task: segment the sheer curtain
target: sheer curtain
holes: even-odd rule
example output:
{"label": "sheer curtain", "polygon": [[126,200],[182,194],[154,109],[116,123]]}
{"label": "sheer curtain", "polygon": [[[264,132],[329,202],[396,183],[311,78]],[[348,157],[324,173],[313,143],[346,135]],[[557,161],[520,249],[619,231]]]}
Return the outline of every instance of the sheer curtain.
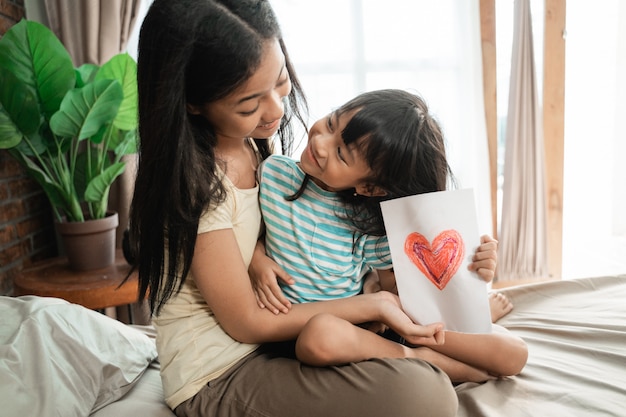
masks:
{"label": "sheer curtain", "polygon": [[537,278],[544,278],[548,276],[545,182],[545,166],[543,140],[534,57],[532,18],[530,8],[530,0],[515,0],[514,19],[514,31],[511,64],[508,112],[507,117],[502,213],[497,281]]}
{"label": "sheer curtain", "polygon": [[488,152],[483,101],[479,1],[436,0],[353,0],[349,1],[319,0],[314,2],[305,0],[270,0],[277,13],[290,54],[309,100],[312,122],[361,92],[383,88],[401,88],[420,94],[427,102],[444,129],[450,163],[460,188],[474,188],[479,216],[479,231],[493,235],[491,215]]}

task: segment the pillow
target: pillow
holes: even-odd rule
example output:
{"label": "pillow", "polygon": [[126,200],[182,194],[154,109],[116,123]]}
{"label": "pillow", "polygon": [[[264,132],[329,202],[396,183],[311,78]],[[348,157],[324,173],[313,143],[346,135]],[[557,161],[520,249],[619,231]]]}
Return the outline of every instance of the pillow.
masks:
{"label": "pillow", "polygon": [[85,416],[117,400],[130,390],[157,355],[154,342],[143,333],[107,316],[61,299],[35,296],[10,297],[2,296],[0,302],[0,394],[1,414],[9,416],[34,416],[45,415],[68,416]]}

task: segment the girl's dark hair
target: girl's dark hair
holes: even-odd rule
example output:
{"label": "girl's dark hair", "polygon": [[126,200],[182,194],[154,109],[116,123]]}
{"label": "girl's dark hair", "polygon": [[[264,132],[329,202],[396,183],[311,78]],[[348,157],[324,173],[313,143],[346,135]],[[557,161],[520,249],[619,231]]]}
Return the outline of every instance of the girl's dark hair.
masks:
{"label": "girl's dark hair", "polygon": [[[157,314],[166,301],[181,288],[189,272],[197,235],[199,219],[203,211],[224,200],[226,192],[216,172],[216,160],[214,150],[216,139],[213,128],[204,117],[189,115],[187,105],[203,105],[223,98],[245,82],[259,66],[265,41],[278,38],[292,83],[292,91],[285,101],[285,114],[278,132],[283,154],[290,154],[292,145],[291,118],[295,117],[305,126],[300,107],[306,109],[305,98],[285,48],[277,20],[267,0],[155,0],[148,11],[140,30],[138,64],[139,135],[139,164],[130,216],[130,248],[139,277],[140,300],[148,294],[151,310]],[[257,141],[265,158],[269,152],[267,140]]]}
{"label": "girl's dark hair", "polygon": [[445,190],[449,181],[454,181],[446,156],[444,139],[441,127],[428,111],[426,103],[418,96],[402,90],[389,89],[363,93],[340,107],[335,113],[337,117],[355,111],[342,132],[342,138],[346,145],[357,144],[373,175],[365,181],[373,187],[378,187],[387,193],[380,197],[357,196],[354,189],[343,190],[338,193],[348,209],[346,215],[355,225],[357,232],[380,236],[386,235],[380,205],[381,201],[418,194]]}

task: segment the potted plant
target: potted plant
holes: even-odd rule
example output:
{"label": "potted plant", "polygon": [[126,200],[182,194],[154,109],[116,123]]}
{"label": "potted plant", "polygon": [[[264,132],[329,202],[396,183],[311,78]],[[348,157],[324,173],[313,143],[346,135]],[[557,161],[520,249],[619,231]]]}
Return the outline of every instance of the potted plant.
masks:
{"label": "potted plant", "polygon": [[[51,204],[57,226],[68,225],[73,228],[98,220],[109,219],[114,223],[112,235],[112,249],[108,249],[106,264],[114,263],[116,214],[107,211],[109,193],[112,183],[124,170],[123,156],[135,152],[137,147],[137,93],[135,61],[126,53],[116,55],[103,65],[85,64],[75,69],[66,48],[47,27],[32,21],[22,20],[11,28],[0,40],[0,149],[5,149],[24,166],[27,172],[41,185]],[[84,255],[72,260],[67,242],[63,244],[71,264],[79,269],[90,269],[75,263],[84,263]],[[102,248],[95,248],[94,253],[102,252]]]}

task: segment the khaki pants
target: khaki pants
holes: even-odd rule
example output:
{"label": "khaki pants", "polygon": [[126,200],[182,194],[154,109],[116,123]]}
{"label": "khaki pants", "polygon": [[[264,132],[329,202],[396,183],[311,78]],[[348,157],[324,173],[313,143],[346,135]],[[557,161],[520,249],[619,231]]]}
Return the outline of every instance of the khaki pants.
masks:
{"label": "khaki pants", "polygon": [[347,365],[320,368],[303,365],[293,357],[293,343],[266,344],[238,363],[225,374],[209,383],[194,396],[177,407],[175,411],[178,417],[385,417],[419,417],[456,416],[458,400],[452,384],[444,372],[424,361],[413,359],[377,359]]}

